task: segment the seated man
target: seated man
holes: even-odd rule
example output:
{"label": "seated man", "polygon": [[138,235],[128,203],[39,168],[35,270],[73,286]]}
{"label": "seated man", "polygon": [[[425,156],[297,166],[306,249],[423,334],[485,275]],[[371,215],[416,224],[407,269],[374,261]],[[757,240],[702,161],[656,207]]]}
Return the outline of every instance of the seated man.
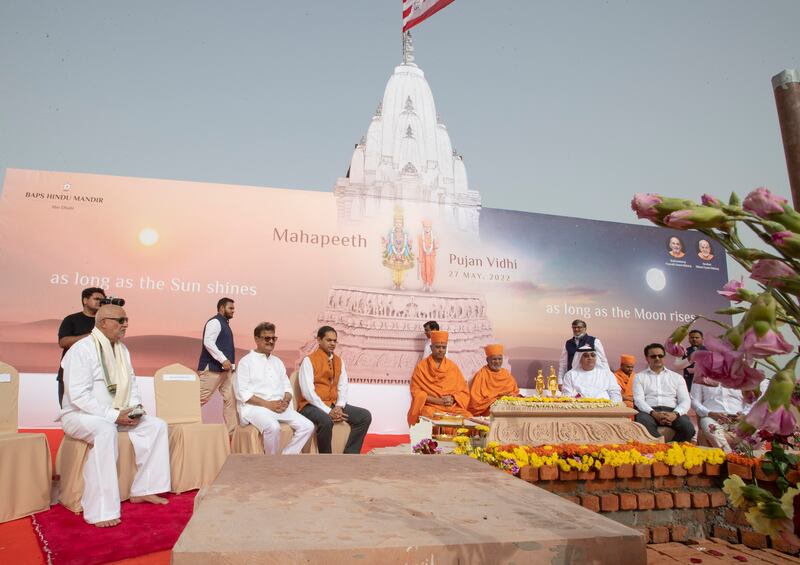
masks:
{"label": "seated man", "polygon": [[700,427],[703,431],[708,442],[713,447],[717,447],[728,453],[732,451],[729,441],[729,431],[749,409],[743,398],[742,390],[726,388],[719,385],[714,386],[699,382],[693,382],[690,393],[691,404],[697,415]]}
{"label": "seated man", "polygon": [[633,385],[635,374],[633,371],[636,360],[633,355],[623,354],[620,358],[620,364],[619,368],[614,374],[622,392],[622,398],[627,407],[633,408]]}
{"label": "seated man", "polygon": [[120,342],[128,327],[128,317],[120,306],[104,305],[97,310],[94,328],[89,335],[76,342],[67,352],[62,361],[64,372],[65,393],[60,417],[65,435],[92,444],[83,468],[84,487],[82,502],[84,520],[99,527],[117,526],[120,522],[120,497],[117,471],[117,430],[127,431],[134,448],[137,470],[130,492],[130,501],[166,504],[168,500],[155,494],[171,490],[167,425],[162,419],[143,414],[140,395],[127,348]]}
{"label": "seated man", "polygon": [[686,384],[682,376],[665,368],[664,363],[665,350],[662,344],[653,343],[643,349],[649,368],[637,374],[633,386],[635,408],[639,411],[634,420],[645,426],[650,434],[655,437],[661,437],[657,426],[667,426],[676,431],[674,441],[690,441],[695,434],[694,426],[687,416],[691,403]]}
{"label": "seated man", "polygon": [[345,454],[359,454],[371,422],[371,414],[368,410],[348,404],[348,379],[344,363],[340,357],[333,353],[337,344],[337,331],[329,326],[323,326],[317,331],[318,349],[304,358],[300,366],[299,379],[301,394],[298,404],[300,413],[314,423],[317,428],[316,434],[318,450],[320,454],[330,454],[332,450],[331,442],[334,423],[343,421],[350,424],[351,430],[344,450]]}
{"label": "seated man", "polygon": [[252,424],[262,433],[265,454],[277,454],[280,446],[280,423],[285,422],[291,427],[294,433],[291,440],[282,451],[283,454],[299,454],[315,430],[313,422],[296,412],[292,404],[292,388],[283,363],[279,358],[272,354],[277,340],[274,323],[264,322],[254,328],[256,349],[249,352],[238,364],[234,387],[240,419],[243,425]]}
{"label": "seated man", "polygon": [[508,370],[502,367],[504,350],[502,344],[486,345],[485,350],[487,363],[474,376],[470,386],[470,399],[468,409],[473,415],[489,415],[489,410],[494,401],[504,396],[519,396],[519,388],[516,380]]}
{"label": "seated man", "polygon": [[568,371],[563,377],[562,394],[566,396],[575,397],[579,396],[589,398],[605,398],[617,403],[622,402],[622,398],[620,388],[615,378],[607,368],[597,366],[597,355],[593,347],[589,345],[584,345],[577,349],[577,353],[579,361],[579,367]]}
{"label": "seated man", "polygon": [[470,418],[472,414],[468,410],[470,397],[468,388],[461,371],[455,363],[446,358],[445,354],[447,349],[448,333],[444,331],[431,331],[431,355],[420,361],[414,369],[410,385],[412,399],[407,419],[410,426],[419,422],[419,416],[425,416],[432,419],[435,412],[443,412],[459,414]]}

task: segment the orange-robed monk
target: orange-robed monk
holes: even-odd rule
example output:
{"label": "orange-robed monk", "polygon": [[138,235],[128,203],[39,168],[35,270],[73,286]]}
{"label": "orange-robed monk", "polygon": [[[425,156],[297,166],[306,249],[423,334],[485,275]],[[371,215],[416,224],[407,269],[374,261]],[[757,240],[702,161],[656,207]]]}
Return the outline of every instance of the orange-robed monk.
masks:
{"label": "orange-robed monk", "polygon": [[620,356],[620,367],[615,373],[616,379],[620,387],[623,401],[628,407],[633,408],[633,386],[635,375],[633,371],[636,360],[634,356],[625,354]]}
{"label": "orange-robed monk", "polygon": [[445,354],[447,349],[448,333],[444,331],[431,331],[431,355],[423,359],[418,363],[413,372],[410,387],[412,399],[408,415],[409,426],[418,423],[420,415],[432,418],[435,412],[443,412],[459,414],[469,418],[472,414],[468,411],[469,397],[469,392],[464,378],[458,366],[453,362],[446,358]]}
{"label": "orange-robed monk", "polygon": [[488,415],[490,408],[494,401],[504,396],[519,396],[519,389],[516,380],[508,370],[502,367],[504,350],[502,345],[498,344],[485,346],[487,364],[478,371],[473,378],[470,388],[470,401],[468,409],[473,415],[480,416]]}

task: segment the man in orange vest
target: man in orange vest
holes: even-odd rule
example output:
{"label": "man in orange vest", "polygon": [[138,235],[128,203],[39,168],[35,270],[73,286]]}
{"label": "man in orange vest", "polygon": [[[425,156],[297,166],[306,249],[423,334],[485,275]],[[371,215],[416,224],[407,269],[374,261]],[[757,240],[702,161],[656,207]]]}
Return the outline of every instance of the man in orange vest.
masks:
{"label": "man in orange vest", "polygon": [[333,425],[338,422],[348,422],[351,428],[344,454],[359,454],[371,422],[371,414],[367,409],[347,404],[348,390],[348,379],[343,360],[334,353],[337,342],[337,331],[329,326],[323,326],[317,331],[318,349],[304,358],[300,366],[299,379],[301,393],[298,403],[299,412],[315,424],[318,452],[330,454],[332,451],[331,444]]}

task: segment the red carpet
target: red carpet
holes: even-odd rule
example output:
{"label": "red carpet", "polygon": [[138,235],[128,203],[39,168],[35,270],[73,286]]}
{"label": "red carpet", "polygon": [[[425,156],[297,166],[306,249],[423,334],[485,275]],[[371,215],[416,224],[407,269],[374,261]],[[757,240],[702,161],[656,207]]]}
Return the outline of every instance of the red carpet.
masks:
{"label": "red carpet", "polygon": [[50,510],[33,516],[33,525],[39,536],[39,541],[43,551],[53,564],[90,565],[101,564],[170,549],[174,545],[192,514],[195,491],[177,495],[166,495],[170,501],[168,505],[134,504],[126,502],[122,504],[122,523],[116,527],[100,528],[86,524],[81,515],[76,515],[60,505],[53,506]]}

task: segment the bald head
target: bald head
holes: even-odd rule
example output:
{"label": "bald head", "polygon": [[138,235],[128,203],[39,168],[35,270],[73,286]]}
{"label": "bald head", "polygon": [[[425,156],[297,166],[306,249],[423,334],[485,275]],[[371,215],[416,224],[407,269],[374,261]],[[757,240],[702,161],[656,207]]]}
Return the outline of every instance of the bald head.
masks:
{"label": "bald head", "polygon": [[125,310],[122,307],[114,305],[104,305],[99,308],[95,317],[95,326],[113,343],[115,343],[124,337],[126,331],[128,326],[128,321]]}

